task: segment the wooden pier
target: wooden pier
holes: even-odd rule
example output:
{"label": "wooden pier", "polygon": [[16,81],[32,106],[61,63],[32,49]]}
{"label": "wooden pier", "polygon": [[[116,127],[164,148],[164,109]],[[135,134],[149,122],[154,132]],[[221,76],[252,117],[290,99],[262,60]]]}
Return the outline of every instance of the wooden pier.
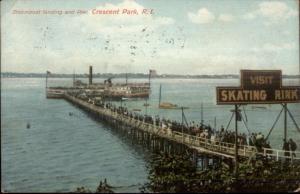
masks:
{"label": "wooden pier", "polygon": [[[218,141],[212,141],[208,139],[174,131],[164,129],[154,124],[150,124],[128,116],[123,114],[120,114],[109,109],[103,108],[90,103],[70,95],[64,93],[63,98],[75,105],[94,115],[97,118],[107,123],[124,135],[129,135],[136,143],[140,143],[153,149],[156,149],[171,153],[174,152],[181,152],[187,150],[192,151],[196,161],[198,156],[209,155],[211,159],[216,157],[226,159],[234,159],[235,155],[235,145],[231,143],[227,143]],[[265,148],[259,153],[256,148],[257,147],[245,145],[238,145],[238,156],[241,158],[251,158],[259,156],[264,156],[276,161],[284,159],[291,161],[300,160],[300,152],[294,152],[297,156],[293,158],[291,150],[287,157],[286,155],[287,151],[283,150]]]}

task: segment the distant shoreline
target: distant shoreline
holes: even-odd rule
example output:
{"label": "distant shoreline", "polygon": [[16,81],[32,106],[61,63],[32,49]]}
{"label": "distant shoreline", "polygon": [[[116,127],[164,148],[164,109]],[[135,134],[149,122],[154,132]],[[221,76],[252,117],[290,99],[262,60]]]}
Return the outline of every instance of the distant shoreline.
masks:
{"label": "distant shoreline", "polygon": [[[164,74],[160,75],[156,75],[151,77],[152,79],[154,78],[171,79],[237,79],[241,77],[238,75],[233,74],[215,75],[185,75],[167,74]],[[2,73],[1,74],[1,78],[44,78],[46,77],[46,73],[20,73],[4,72]],[[101,74],[97,73],[99,74],[93,74],[93,78],[111,78],[109,77],[118,78],[125,78],[127,74],[123,73],[118,74],[110,73]],[[148,79],[150,74],[135,73],[128,73],[127,76],[130,79]],[[54,78],[73,78],[73,74],[51,74],[47,76],[49,77]],[[286,79],[300,79],[300,75],[283,75],[282,77]],[[88,74],[76,74],[76,78],[88,78]]]}

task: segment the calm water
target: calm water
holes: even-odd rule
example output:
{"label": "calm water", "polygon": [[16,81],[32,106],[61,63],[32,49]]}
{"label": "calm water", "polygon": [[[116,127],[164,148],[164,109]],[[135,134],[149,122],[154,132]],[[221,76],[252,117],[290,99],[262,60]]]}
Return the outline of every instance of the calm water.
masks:
{"label": "calm water", "polygon": [[[123,137],[118,136],[106,126],[92,119],[79,109],[63,100],[45,99],[45,80],[37,78],[4,78],[2,82],[1,99],[2,103],[1,110],[1,138],[2,170],[1,174],[2,182],[2,188],[7,191],[14,192],[66,192],[75,190],[78,186],[84,186],[94,190],[98,185],[100,180],[107,178],[110,184],[118,186],[114,191],[125,192],[139,192],[138,188],[146,181],[147,174],[145,165],[148,152],[141,147],[133,145]],[[217,129],[222,125],[226,127],[232,114],[230,111],[234,106],[216,106],[215,87],[225,85],[232,86],[239,85],[239,79],[216,80],[212,79],[154,79],[151,86],[152,92],[148,102],[150,106],[147,110],[148,114],[164,116],[166,118],[181,120],[181,110],[163,110],[158,108],[159,85],[162,84],[162,101],[166,101],[190,108],[185,110],[187,120],[201,122],[201,103],[203,103],[204,111],[204,121],[212,126],[216,124]],[[244,108],[248,119],[247,124],[251,132],[262,131],[266,136],[281,109],[280,105],[264,105],[267,109],[257,109],[249,105]],[[270,136],[272,148],[281,148],[283,133],[283,114]],[[291,119],[288,119],[288,137],[292,137],[297,143],[300,149],[300,134],[296,129]],[[137,108],[141,109],[141,113],[145,113],[144,100],[130,100],[122,103],[130,109]],[[65,85],[71,85],[72,79],[56,79],[52,78],[48,81],[50,86]],[[300,104],[292,104],[288,107],[300,125]],[[284,85],[295,85],[300,82],[296,80],[285,80]],[[247,132],[243,123],[239,122],[240,132]],[[128,80],[132,82],[144,82],[148,80]],[[31,128],[26,130],[26,125],[29,121]],[[102,82],[102,79],[96,79],[95,82]],[[234,129],[233,121],[229,128]],[[125,80],[118,79],[113,81],[120,82]],[[69,112],[73,112],[74,116],[69,116]]]}

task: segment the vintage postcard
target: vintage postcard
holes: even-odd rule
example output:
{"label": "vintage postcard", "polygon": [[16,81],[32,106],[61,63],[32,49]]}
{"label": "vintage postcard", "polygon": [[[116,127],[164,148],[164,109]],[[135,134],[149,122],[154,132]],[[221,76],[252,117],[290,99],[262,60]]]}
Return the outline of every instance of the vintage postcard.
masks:
{"label": "vintage postcard", "polygon": [[2,0],[1,5],[1,192],[7,193],[20,192],[40,193],[45,192],[135,193],[194,192],[300,192],[300,76],[299,53],[299,0],[88,0]]}

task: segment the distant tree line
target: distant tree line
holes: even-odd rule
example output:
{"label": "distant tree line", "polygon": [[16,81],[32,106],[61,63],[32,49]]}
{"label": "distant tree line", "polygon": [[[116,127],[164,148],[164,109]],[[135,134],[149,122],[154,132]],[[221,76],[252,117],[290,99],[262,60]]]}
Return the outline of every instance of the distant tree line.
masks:
{"label": "distant tree line", "polygon": [[[239,75],[233,74],[211,75],[188,75],[168,74],[162,74],[158,75],[152,76],[152,78],[171,78],[178,79],[176,78],[187,79],[199,79],[203,78],[208,79],[227,79],[234,78],[236,79],[240,77]],[[3,78],[7,78],[11,77],[12,78],[16,77],[19,78],[41,78],[46,77],[46,72],[44,73],[25,73],[5,72],[1,72],[1,77]],[[95,78],[107,78],[111,77],[116,78],[124,78],[126,77],[126,73],[94,73],[93,76]],[[127,77],[130,78],[148,78],[150,74],[138,73],[127,73]],[[72,78],[74,74],[62,74],[52,73],[48,76],[50,77],[59,78]],[[283,78],[300,78],[300,75],[283,75]],[[87,78],[89,74],[76,74],[76,78]]]}

